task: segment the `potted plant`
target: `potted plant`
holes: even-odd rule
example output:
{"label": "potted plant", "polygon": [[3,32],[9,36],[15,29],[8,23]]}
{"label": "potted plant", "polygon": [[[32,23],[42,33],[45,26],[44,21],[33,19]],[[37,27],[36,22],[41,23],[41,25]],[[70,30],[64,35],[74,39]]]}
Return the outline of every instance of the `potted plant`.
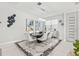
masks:
{"label": "potted plant", "polygon": [[79,40],[75,40],[74,44],[73,42],[74,49],[73,47],[74,53],[77,57],[78,55],[79,57]]}

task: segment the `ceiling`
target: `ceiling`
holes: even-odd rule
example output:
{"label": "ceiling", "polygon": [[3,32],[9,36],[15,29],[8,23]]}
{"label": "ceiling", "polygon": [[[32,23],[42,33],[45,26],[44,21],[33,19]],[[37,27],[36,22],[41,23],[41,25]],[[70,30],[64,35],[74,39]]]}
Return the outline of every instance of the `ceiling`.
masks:
{"label": "ceiling", "polygon": [[33,15],[44,18],[49,16],[52,15],[57,14],[55,13],[63,12],[69,9],[75,8],[76,5],[79,4],[78,2],[40,2],[43,4],[39,6],[39,5],[36,4],[39,2],[13,2],[15,3],[11,2],[10,3],[8,2],[6,3],[0,3],[0,6],[2,6],[2,4],[5,4],[4,7],[5,5],[10,6],[15,9],[22,11],[25,13],[29,13],[29,14]]}

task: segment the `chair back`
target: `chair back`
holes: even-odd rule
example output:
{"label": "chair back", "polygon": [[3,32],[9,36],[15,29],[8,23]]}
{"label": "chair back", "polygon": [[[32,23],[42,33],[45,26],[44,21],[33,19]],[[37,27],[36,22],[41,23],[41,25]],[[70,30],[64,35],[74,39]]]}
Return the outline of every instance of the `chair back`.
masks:
{"label": "chair back", "polygon": [[27,33],[27,37],[28,41],[34,41],[36,39],[33,39],[31,35],[29,34],[31,33]]}

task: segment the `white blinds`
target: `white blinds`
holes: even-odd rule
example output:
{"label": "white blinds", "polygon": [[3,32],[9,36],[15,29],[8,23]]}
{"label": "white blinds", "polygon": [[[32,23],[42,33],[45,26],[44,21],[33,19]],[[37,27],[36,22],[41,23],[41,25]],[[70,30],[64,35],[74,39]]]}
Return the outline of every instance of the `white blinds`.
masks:
{"label": "white blinds", "polygon": [[78,21],[77,16],[77,12],[70,12],[72,13],[67,13],[66,16],[66,40],[69,41],[73,41],[77,39],[77,31],[78,33],[77,28],[77,19]]}

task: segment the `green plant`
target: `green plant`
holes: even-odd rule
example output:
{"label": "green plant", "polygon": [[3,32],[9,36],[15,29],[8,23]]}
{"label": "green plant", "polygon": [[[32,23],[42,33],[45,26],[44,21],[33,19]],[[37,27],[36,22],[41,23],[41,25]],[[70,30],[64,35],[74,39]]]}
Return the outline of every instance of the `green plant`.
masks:
{"label": "green plant", "polygon": [[74,49],[73,47],[75,55],[78,56],[79,56],[79,40],[75,40],[74,44],[73,42]]}

